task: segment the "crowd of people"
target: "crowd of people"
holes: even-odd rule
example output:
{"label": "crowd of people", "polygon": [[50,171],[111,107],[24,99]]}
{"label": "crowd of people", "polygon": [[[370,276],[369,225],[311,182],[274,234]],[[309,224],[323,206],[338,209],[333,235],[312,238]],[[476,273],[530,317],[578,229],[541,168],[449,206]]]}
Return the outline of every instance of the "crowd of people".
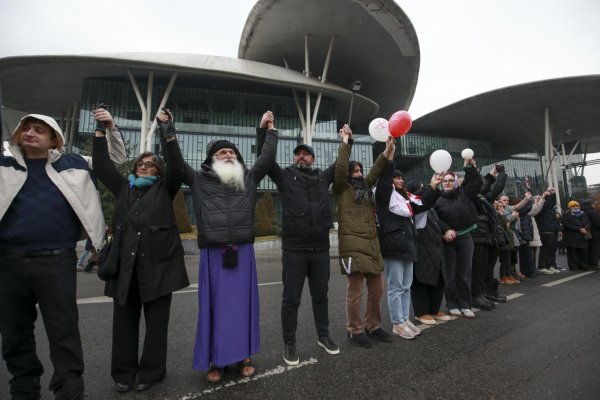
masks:
{"label": "crowd of people", "polygon": [[[64,153],[64,135],[54,118],[32,113],[22,119],[10,138],[10,156],[0,156],[0,319],[2,356],[12,377],[9,382],[11,399],[39,399],[43,369],[36,353],[34,326],[39,307],[47,334],[54,371],[49,384],[57,399],[84,399],[83,358],[76,300],[76,271],[93,269],[92,262],[83,268],[84,255],[77,260],[76,243],[83,235],[89,238],[85,250],[98,255],[107,240],[96,178],[116,196],[110,251],[117,251],[118,269],[106,281],[105,294],[113,298],[112,354],[110,371],[116,392],[145,391],[165,377],[172,292],[189,285],[172,202],[183,182],[190,188],[198,228],[199,266],[197,326],[192,368],[205,372],[208,383],[221,382],[225,367],[233,367],[246,379],[257,373],[251,357],[260,351],[259,299],[255,253],[255,207],[258,183],[268,174],[280,193],[282,212],[282,281],[281,319],[284,363],[292,366],[300,363],[295,340],[304,281],[308,280],[318,344],[329,355],[341,352],[329,333],[328,286],[330,275],[330,186],[337,205],[340,272],[346,276],[346,328],[349,342],[370,349],[375,341],[389,343],[394,335],[413,341],[422,330],[409,319],[412,305],[415,320],[430,326],[454,317],[475,318],[473,308],[490,311],[507,299],[497,291],[500,284],[511,285],[540,274],[558,273],[563,269],[555,262],[559,240],[566,246],[569,270],[599,267],[600,207],[597,202],[570,201],[564,213],[557,208],[557,195],[552,186],[539,196],[528,193],[520,200],[502,195],[507,176],[501,164],[482,177],[474,159],[465,159],[461,178],[455,170],[434,174],[427,184],[410,181],[394,165],[395,141],[391,136],[366,177],[361,162],[350,160],[353,139],[348,124],[339,129],[341,141],[336,162],[323,170],[315,168],[316,153],[309,144],[299,144],[293,151],[293,165],[282,167],[276,163],[278,136],[272,111],[264,112],[257,129],[257,160],[248,168],[236,145],[225,139],[212,140],[207,146],[207,156],[198,171],[185,163],[177,140],[173,114],[164,108],[157,118],[163,157],[147,151],[136,157],[126,177],[116,168],[127,160],[123,140],[109,111],[101,107],[92,111],[97,122],[91,157]],[[381,300],[386,294],[392,333],[382,328]],[[143,309],[146,329],[140,356],[140,317]],[[361,301],[366,281],[367,299],[363,318]]]}

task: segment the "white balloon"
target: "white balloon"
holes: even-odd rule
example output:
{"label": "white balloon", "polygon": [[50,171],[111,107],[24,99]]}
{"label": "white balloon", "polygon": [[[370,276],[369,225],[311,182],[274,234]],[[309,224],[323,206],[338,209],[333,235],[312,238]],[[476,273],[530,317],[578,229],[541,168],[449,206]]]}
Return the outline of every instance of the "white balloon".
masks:
{"label": "white balloon", "polygon": [[383,118],[377,118],[372,120],[368,128],[370,136],[377,141],[381,142],[385,142],[390,135],[388,127],[388,121]]}
{"label": "white balloon", "polygon": [[464,159],[472,159],[474,155],[474,151],[473,150],[469,148],[465,148],[461,153],[461,157]]}
{"label": "white balloon", "polygon": [[435,150],[431,155],[429,160],[431,168],[437,173],[440,173],[449,170],[452,163],[452,158],[449,152],[445,150]]}

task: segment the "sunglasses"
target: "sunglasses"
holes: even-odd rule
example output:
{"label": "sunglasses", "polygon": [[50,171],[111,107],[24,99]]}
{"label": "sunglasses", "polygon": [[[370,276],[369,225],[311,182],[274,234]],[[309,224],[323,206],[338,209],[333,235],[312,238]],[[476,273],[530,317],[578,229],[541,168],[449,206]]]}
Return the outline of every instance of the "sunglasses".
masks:
{"label": "sunglasses", "polygon": [[150,168],[155,168],[156,166],[156,164],[152,162],[144,162],[140,161],[135,164],[135,166],[138,168],[143,168],[141,167]]}
{"label": "sunglasses", "polygon": [[444,183],[453,183],[456,181],[453,179],[445,179],[441,181]]}

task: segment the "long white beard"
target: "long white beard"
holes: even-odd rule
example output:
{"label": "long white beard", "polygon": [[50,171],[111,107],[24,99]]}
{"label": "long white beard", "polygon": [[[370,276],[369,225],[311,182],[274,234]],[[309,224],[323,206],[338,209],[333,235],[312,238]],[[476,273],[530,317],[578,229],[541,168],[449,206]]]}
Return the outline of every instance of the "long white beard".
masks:
{"label": "long white beard", "polygon": [[228,162],[224,160],[219,160],[213,157],[213,162],[212,167],[215,172],[220,179],[223,184],[234,187],[237,191],[244,191],[245,189],[244,172],[242,164],[237,160],[232,160],[232,163]]}

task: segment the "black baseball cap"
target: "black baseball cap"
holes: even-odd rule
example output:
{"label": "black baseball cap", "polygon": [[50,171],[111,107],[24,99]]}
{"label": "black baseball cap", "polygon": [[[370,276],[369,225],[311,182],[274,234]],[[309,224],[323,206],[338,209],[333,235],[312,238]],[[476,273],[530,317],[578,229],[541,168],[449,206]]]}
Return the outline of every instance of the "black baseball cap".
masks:
{"label": "black baseball cap", "polygon": [[309,153],[314,157],[316,156],[312,147],[306,144],[300,144],[295,148],[293,153],[296,154],[302,149],[306,150]]}

